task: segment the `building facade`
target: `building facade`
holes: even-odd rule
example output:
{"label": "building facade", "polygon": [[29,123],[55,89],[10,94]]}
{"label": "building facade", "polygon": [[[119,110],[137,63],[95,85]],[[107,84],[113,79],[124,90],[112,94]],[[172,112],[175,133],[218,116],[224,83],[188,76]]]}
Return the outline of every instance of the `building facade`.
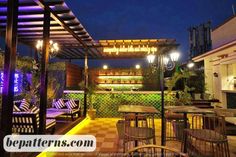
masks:
{"label": "building facade", "polygon": [[204,68],[206,88],[206,92],[211,94],[215,98],[220,100],[219,107],[228,108],[236,108],[236,51],[236,16],[234,16],[216,28],[211,32],[212,46],[213,49],[205,53],[193,58],[193,61],[198,62],[204,62]]}

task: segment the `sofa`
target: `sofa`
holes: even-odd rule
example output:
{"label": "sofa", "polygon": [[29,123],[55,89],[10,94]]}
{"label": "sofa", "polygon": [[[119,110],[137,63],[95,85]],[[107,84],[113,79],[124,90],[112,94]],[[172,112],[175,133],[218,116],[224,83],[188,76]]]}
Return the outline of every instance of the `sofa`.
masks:
{"label": "sofa", "polygon": [[[74,102],[78,105],[76,107],[72,109],[68,109],[66,106],[62,108],[59,109],[55,107],[54,102],[58,101],[60,99],[54,99],[52,105],[52,107],[47,109],[47,110],[51,111],[60,112],[64,112],[64,115],[68,115],[71,116],[72,122],[74,119],[74,115],[78,114],[77,115],[79,118],[81,115],[81,111],[80,100],[74,100],[73,98]],[[65,103],[71,99],[62,99],[64,103]]]}
{"label": "sofa", "polygon": [[[12,131],[13,133],[22,134],[38,134],[39,132],[39,115],[38,113],[26,112],[13,112],[12,123]],[[56,120],[54,119],[46,119],[46,130],[51,132],[51,134],[53,134],[55,130],[56,122]]]}
{"label": "sofa", "polygon": [[[13,107],[15,110],[15,106],[19,111],[15,111],[13,110],[12,122],[13,126],[12,127],[12,131],[13,133],[22,134],[38,134],[39,132],[39,108],[33,105],[30,105],[30,108],[26,111],[22,111],[20,108],[20,106],[22,102],[22,100],[16,100],[18,101],[14,101],[14,107]],[[46,130],[51,131],[51,134],[53,134],[55,130],[56,122],[56,120],[54,119],[46,119]]]}

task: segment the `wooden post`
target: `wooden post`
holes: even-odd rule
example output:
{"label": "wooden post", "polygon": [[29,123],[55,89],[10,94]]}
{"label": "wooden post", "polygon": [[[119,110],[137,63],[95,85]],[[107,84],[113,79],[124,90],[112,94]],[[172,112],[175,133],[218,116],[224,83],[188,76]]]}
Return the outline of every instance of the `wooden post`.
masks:
{"label": "wooden post", "polygon": [[39,132],[40,134],[44,134],[46,130],[46,117],[47,99],[47,87],[48,81],[47,77],[48,73],[49,52],[49,46],[50,28],[50,11],[46,9],[44,11],[44,16],[43,35],[43,45],[41,61],[41,69],[40,82],[41,86],[40,91],[40,111],[39,116],[40,114]]}
{"label": "wooden post", "polygon": [[10,156],[10,154],[4,151],[3,146],[3,140],[4,136],[9,135],[12,133],[12,114],[13,110],[14,90],[14,81],[15,65],[16,61],[17,41],[17,31],[18,9],[18,0],[8,0],[7,5],[7,21],[6,32],[5,43],[6,41],[4,60],[4,78],[2,96],[2,102],[1,119],[0,134],[1,140],[0,144],[1,150],[0,154],[4,157],[6,156]]}
{"label": "wooden post", "polygon": [[84,94],[84,109],[83,113],[84,117],[86,117],[87,109],[87,90],[86,90],[88,87],[88,62],[87,53],[87,49],[85,50],[86,52],[85,53],[84,68],[84,81],[85,85]]}

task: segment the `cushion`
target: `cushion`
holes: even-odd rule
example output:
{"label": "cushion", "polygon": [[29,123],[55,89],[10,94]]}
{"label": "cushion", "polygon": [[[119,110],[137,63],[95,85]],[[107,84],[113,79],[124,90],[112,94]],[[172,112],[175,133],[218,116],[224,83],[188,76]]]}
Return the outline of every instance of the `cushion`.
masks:
{"label": "cushion", "polygon": [[30,113],[31,112],[36,114],[39,113],[39,108],[37,106],[33,105],[30,109]]}
{"label": "cushion", "polygon": [[75,101],[74,100],[70,100],[65,103],[65,104],[68,109],[73,109],[79,106],[75,103]]}
{"label": "cushion", "polygon": [[13,112],[20,112],[21,110],[14,104],[13,108]]}
{"label": "cushion", "polygon": [[24,98],[21,103],[19,108],[20,108],[21,111],[28,111],[30,106],[30,102],[29,104]]}
{"label": "cushion", "polygon": [[53,103],[54,107],[58,109],[61,109],[65,107],[65,103],[64,103],[63,99],[59,99],[59,100]]}

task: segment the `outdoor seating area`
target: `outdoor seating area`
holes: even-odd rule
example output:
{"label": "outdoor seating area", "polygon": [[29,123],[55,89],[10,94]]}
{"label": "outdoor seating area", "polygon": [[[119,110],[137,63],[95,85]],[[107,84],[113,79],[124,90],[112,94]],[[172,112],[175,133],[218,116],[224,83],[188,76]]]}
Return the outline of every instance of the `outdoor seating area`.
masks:
{"label": "outdoor seating area", "polygon": [[[81,10],[74,5],[82,2],[77,1],[55,0],[0,0],[0,126],[0,157],[65,157],[69,156],[90,157],[102,156],[126,157],[232,157],[236,156],[236,62],[235,58],[236,48],[236,15],[213,30],[210,22],[194,27],[189,27],[189,50],[182,48],[184,40],[163,37],[175,37],[169,34],[176,34],[177,30],[156,36],[152,31],[150,38],[139,38],[147,36],[142,29],[135,32],[133,38],[119,37],[121,33],[118,28],[112,31],[108,29],[101,30],[106,24],[101,27],[92,23],[99,29],[94,34],[103,32],[105,37],[111,34],[110,39],[95,40],[85,28],[88,24],[82,25],[78,18]],[[142,5],[138,1],[128,7],[138,4],[133,10],[138,11]],[[102,24],[113,19],[110,15],[104,19],[99,21]],[[86,22],[96,20],[96,13],[88,13],[93,16]],[[107,16],[106,9],[98,9],[103,16]],[[122,12],[122,21],[126,19]],[[234,40],[228,37],[235,36]],[[84,8],[89,8],[90,3]],[[138,24],[138,20],[132,22]]]}

